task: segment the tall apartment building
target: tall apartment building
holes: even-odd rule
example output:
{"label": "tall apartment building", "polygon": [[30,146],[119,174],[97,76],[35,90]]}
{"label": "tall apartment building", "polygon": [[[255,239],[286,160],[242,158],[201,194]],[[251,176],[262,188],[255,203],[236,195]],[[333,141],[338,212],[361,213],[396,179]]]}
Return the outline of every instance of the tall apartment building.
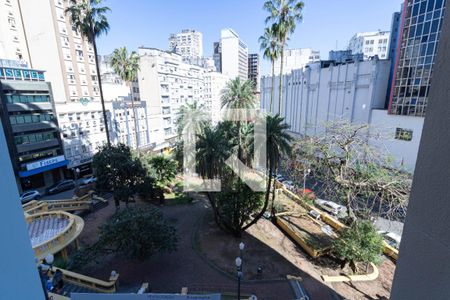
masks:
{"label": "tall apartment building", "polygon": [[44,72],[23,67],[23,63],[3,60],[0,63],[0,117],[7,141],[9,152],[19,191],[48,187],[62,178],[68,162],[64,156],[54,105],[51,84],[45,81]]}
{"label": "tall apartment building", "polygon": [[29,63],[30,60],[23,27],[18,0],[7,0],[0,3],[0,59],[16,60]]}
{"label": "tall apartment building", "polygon": [[189,29],[184,29],[179,33],[171,34],[169,38],[169,51],[176,53],[182,56],[183,60],[186,62],[193,62],[198,60],[203,57],[203,37],[201,32],[195,30]]}
{"label": "tall apartment building", "polygon": [[178,116],[178,111],[183,104],[197,102],[199,105],[204,104],[204,87],[205,89],[204,76],[205,70],[199,66],[187,64],[183,62],[181,55],[153,48],[138,48],[140,59],[139,85],[141,98],[147,102],[148,118],[149,125],[151,130],[150,135],[150,141],[156,147],[155,150],[162,149],[170,145],[170,143],[177,136],[176,127],[176,123]]}
{"label": "tall apartment building", "polygon": [[139,48],[138,51],[140,58],[139,84],[141,97],[146,104],[148,116],[148,122],[150,130],[150,141],[154,151],[158,151],[170,146],[174,142],[177,135],[177,124],[178,114],[181,106],[190,103],[197,103],[198,107],[202,107],[206,112],[210,114],[215,122],[219,119],[221,106],[220,98],[222,91],[228,80],[227,76],[218,72],[214,72],[196,65],[184,63],[182,57],[177,54],[153,48]]}
{"label": "tall apartment building", "polygon": [[348,50],[352,50],[353,54],[363,53],[366,60],[377,55],[381,59],[387,59],[389,55],[389,49],[390,31],[376,31],[374,32],[365,32],[357,33],[349,40]]}
{"label": "tall apartment building", "polygon": [[[130,100],[123,100],[121,101],[115,101],[111,103],[111,125],[112,129],[111,136],[111,142],[115,144],[120,143],[127,145],[132,149],[136,149],[137,144],[139,149],[148,149],[152,147],[150,140],[150,130],[148,120],[147,103],[144,101],[136,101],[132,104]],[[138,137],[136,140],[136,125],[138,129],[137,131]]]}
{"label": "tall apartment building", "polygon": [[260,82],[259,84],[260,78],[260,61],[259,54],[249,54],[248,61],[248,79],[252,81],[254,84],[256,92],[260,90]]}
{"label": "tall apartment building", "polygon": [[229,79],[226,75],[216,72],[207,72],[204,74],[205,82],[205,86],[204,93],[205,91],[204,102],[204,109],[211,114],[211,118],[213,123],[218,123],[221,119],[221,97]]}
{"label": "tall apartment building", "polygon": [[400,47],[397,52],[394,75],[392,83],[393,88],[390,96],[389,113],[395,115],[417,116],[421,117],[425,116],[427,105],[429,92],[431,87],[433,68],[439,41],[441,29],[443,23],[446,0],[429,1],[407,0],[403,10],[400,35],[401,37]]}
{"label": "tall apartment building", "polygon": [[[292,72],[292,70],[303,69],[309,64],[315,62],[320,61],[320,52],[309,48],[301,48],[297,49],[286,49],[284,52],[283,70],[283,74],[288,74]],[[281,66],[281,58],[278,58],[275,62],[275,74],[280,74]]]}
{"label": "tall apartment building", "polygon": [[[47,80],[52,83],[53,96],[56,112],[61,120],[60,125],[66,157],[70,160],[68,168],[78,167],[84,172],[89,172],[89,164],[98,146],[106,142],[106,135],[104,131],[103,118],[98,112],[102,111],[100,101],[99,88],[93,47],[78,33],[74,29],[71,23],[70,16],[66,15],[65,10],[70,2],[61,0],[27,0],[23,1],[13,0],[6,0],[1,3],[0,15],[1,31],[0,40],[8,39],[12,36],[17,47],[4,46],[10,52],[3,54],[9,58],[13,55],[25,61],[34,69],[45,70]],[[82,122],[84,114],[88,115],[89,123],[97,124],[97,129],[83,127],[88,125]],[[3,35],[3,29],[7,29],[4,25],[4,14],[7,14],[9,29],[8,34]],[[74,132],[66,132],[70,129]]]}
{"label": "tall apartment building", "polygon": [[215,67],[217,72],[222,72],[222,52],[221,43],[219,42],[214,42],[213,45],[213,58]]}
{"label": "tall apartment building", "polygon": [[242,80],[248,80],[248,48],[246,44],[240,39],[238,34],[231,29],[222,29],[221,32],[220,50],[221,56],[220,67],[221,65],[221,72],[228,77],[232,79],[238,77]]}

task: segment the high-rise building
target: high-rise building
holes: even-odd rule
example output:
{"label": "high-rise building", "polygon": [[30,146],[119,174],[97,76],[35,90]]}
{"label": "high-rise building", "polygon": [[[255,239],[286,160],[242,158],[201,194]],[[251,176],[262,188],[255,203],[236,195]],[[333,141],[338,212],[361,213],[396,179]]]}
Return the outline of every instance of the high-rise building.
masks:
{"label": "high-rise building", "polygon": [[371,58],[377,55],[381,59],[388,59],[389,48],[390,32],[388,31],[379,31],[381,30],[373,32],[365,32],[357,33],[349,40],[348,50],[352,50],[353,54],[363,53],[366,60]]}
{"label": "high-rise building", "polygon": [[17,185],[20,191],[47,187],[60,180],[64,175],[64,171],[68,162],[64,157],[57,119],[55,114],[51,84],[45,81],[44,72],[24,67],[22,63],[2,60],[0,64],[0,117],[7,141],[9,153],[16,178]]}
{"label": "high-rise building", "polygon": [[385,109],[387,109],[389,105],[392,86],[392,82],[394,74],[396,57],[399,44],[401,25],[403,6],[399,12],[394,12],[392,17],[391,26],[391,31],[389,46],[388,58],[391,62],[391,65],[388,86],[386,96]]}
{"label": "high-rise building", "polygon": [[226,76],[232,79],[238,77],[242,80],[248,80],[248,48],[246,44],[240,39],[238,34],[231,29],[221,29],[221,46],[220,44],[221,51],[221,72]]}
{"label": "high-rise building", "polygon": [[16,0],[10,0],[8,1],[3,1],[0,5],[0,59],[16,60],[29,63],[30,61],[28,50],[21,17],[19,2]]}
{"label": "high-rise building", "polygon": [[222,72],[221,62],[222,60],[221,54],[222,52],[221,47],[221,43],[219,42],[214,42],[213,45],[213,58],[217,73],[218,72]]}
{"label": "high-rise building", "polygon": [[259,91],[260,67],[260,63],[259,54],[249,54],[248,61],[248,79],[252,81],[254,84],[256,92],[257,91]]}
{"label": "high-rise building", "polygon": [[395,68],[389,107],[389,113],[397,115],[419,116],[421,117],[425,116],[428,98],[432,80],[433,66],[435,61],[437,48],[444,16],[446,1],[444,0],[429,1],[407,0],[403,9],[400,35],[401,40],[395,61]]}
{"label": "high-rise building", "polygon": [[169,51],[176,53],[182,56],[183,60],[187,62],[192,62],[199,59],[203,57],[203,37],[201,32],[195,30],[189,29],[184,29],[179,33],[171,34],[169,38]]}
{"label": "high-rise building", "polygon": [[142,48],[138,49],[140,60],[139,85],[141,98],[147,102],[148,118],[149,125],[151,130],[150,135],[150,142],[154,144],[155,150],[159,150],[169,146],[177,135],[176,126],[179,109],[183,104],[197,102],[199,105],[204,104],[204,77],[205,69],[198,66],[184,63],[181,56],[175,53],[165,51],[153,48]]}
{"label": "high-rise building", "polygon": [[204,109],[211,114],[211,118],[213,123],[219,122],[221,118],[221,97],[228,81],[229,81],[229,78],[223,74],[216,72],[208,72],[204,74],[205,82],[205,86],[204,93],[205,91],[204,104]]}
{"label": "high-rise building", "polygon": [[[315,62],[320,61],[320,51],[316,51],[312,49],[308,48],[300,48],[298,49],[287,49],[284,51],[283,68],[283,74],[288,74],[297,69],[302,69],[309,64]],[[275,74],[280,74],[281,68],[281,57],[275,61]]]}
{"label": "high-rise building", "polygon": [[6,12],[12,17],[16,26],[18,39],[22,35],[25,41],[21,46],[22,59],[28,62],[32,69],[46,70],[46,78],[52,85],[53,97],[58,118],[66,156],[70,161],[68,168],[78,168],[86,173],[90,171],[90,162],[98,147],[106,142],[106,136],[103,120],[99,86],[93,46],[75,30],[71,23],[70,17],[65,11],[70,3],[69,1],[56,0],[52,1],[28,1],[8,0],[12,9],[0,9],[1,13]]}

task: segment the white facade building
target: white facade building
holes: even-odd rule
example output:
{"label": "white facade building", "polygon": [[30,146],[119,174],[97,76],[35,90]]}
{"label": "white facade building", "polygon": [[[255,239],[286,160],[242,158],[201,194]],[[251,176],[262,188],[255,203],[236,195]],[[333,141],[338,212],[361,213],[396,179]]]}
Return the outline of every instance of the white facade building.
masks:
{"label": "white facade building", "polygon": [[238,34],[231,29],[221,29],[221,42],[220,46],[221,56],[221,62],[220,62],[222,74],[232,79],[239,77],[243,80],[248,80],[248,48],[246,44],[240,39]]}
{"label": "white facade building", "polygon": [[148,118],[150,129],[150,142],[156,145],[156,150],[166,148],[176,136],[176,123],[178,116],[178,111],[183,104],[196,102],[200,105],[204,105],[204,92],[205,84],[204,77],[205,69],[197,66],[184,63],[180,55],[152,48],[139,48],[138,51],[140,58],[140,70],[138,78],[141,98],[147,102]]}
{"label": "white facade building", "polygon": [[[299,48],[297,49],[287,49],[284,51],[283,68],[283,74],[288,74],[292,72],[292,70],[303,69],[309,64],[315,62],[320,61],[320,51],[317,51],[310,48]],[[281,64],[281,58],[278,58],[275,62],[275,74],[280,74]]]}
{"label": "white facade building", "polygon": [[169,38],[169,51],[176,53],[181,55],[184,61],[192,61],[203,57],[203,37],[201,32],[195,30],[189,29],[184,29],[179,33],[175,34],[171,34]]}
{"label": "white facade building", "polygon": [[0,59],[18,60],[18,61],[22,60],[26,62],[30,65],[30,61],[21,17],[19,6],[17,0],[10,0],[0,2]]}
{"label": "white facade building", "polygon": [[[365,123],[370,124],[372,130],[383,133],[383,141],[369,141],[375,145],[382,147],[393,156],[398,166],[402,165],[406,169],[410,171],[414,170],[423,123],[423,119],[400,116],[388,115],[384,108],[390,68],[390,62],[386,60],[375,60],[333,65],[326,65],[322,63],[316,63],[309,66],[304,71],[296,70],[285,76],[283,86],[283,101],[281,114],[289,125],[293,134],[303,136],[323,134],[325,124],[332,121],[343,120],[359,124]],[[261,107],[269,111],[272,79],[268,76],[261,78]],[[276,77],[273,105],[273,112],[278,114],[278,91],[279,77]],[[407,140],[410,134],[412,134],[411,140]]]}
{"label": "white facade building", "polygon": [[205,98],[204,107],[207,112],[211,114],[211,118],[214,125],[221,120],[221,108],[222,110],[221,101],[221,97],[229,79],[226,75],[216,72],[208,72],[204,74],[205,78]]}
{"label": "white facade building", "polygon": [[374,32],[364,32],[355,34],[349,41],[348,50],[352,50],[353,54],[363,53],[366,60],[377,55],[381,59],[387,59],[389,55],[389,51],[390,31],[376,31]]}
{"label": "white facade building", "polygon": [[180,107],[188,103],[196,103],[200,107],[210,114],[213,121],[219,120],[221,107],[221,94],[228,80],[227,76],[198,66],[184,63],[180,55],[157,49],[151,48],[138,48],[140,59],[139,84],[142,101],[146,103],[150,142],[156,151],[161,150],[169,146],[175,139],[177,135],[177,131],[176,124]]}
{"label": "white facade building", "polygon": [[[138,141],[139,149],[146,149],[155,146],[150,143],[150,130],[148,121],[147,104],[145,101],[134,101],[133,106],[131,101],[123,100],[112,102],[111,113],[111,120],[113,131],[112,129],[111,139],[112,143],[116,144],[121,143],[126,145],[135,150]],[[136,142],[136,125],[138,129],[138,138]],[[132,109],[134,104],[134,110]]]}

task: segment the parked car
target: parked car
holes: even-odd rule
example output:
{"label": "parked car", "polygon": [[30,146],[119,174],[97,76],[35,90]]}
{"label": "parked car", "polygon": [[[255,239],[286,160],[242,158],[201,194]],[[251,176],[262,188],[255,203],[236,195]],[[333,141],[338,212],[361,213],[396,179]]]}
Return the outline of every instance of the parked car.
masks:
{"label": "parked car", "polygon": [[93,183],[95,183],[97,180],[97,178],[92,175],[88,176],[81,178],[79,182],[80,182],[80,185],[87,185]]}
{"label": "parked car", "polygon": [[50,195],[75,188],[75,184],[74,180],[64,180],[57,183],[46,189],[46,193]]}
{"label": "parked car", "polygon": [[295,187],[293,182],[289,180],[285,181],[283,183],[286,188],[290,190],[293,190]]}
{"label": "parked car", "polygon": [[395,233],[387,231],[378,231],[379,234],[382,235],[386,242],[391,246],[397,249],[399,249],[401,241],[401,236]]}
{"label": "parked car", "polygon": [[33,200],[38,200],[41,198],[41,194],[36,190],[31,190],[23,192],[20,196],[21,203],[24,204],[29,202]]}
{"label": "parked car", "polygon": [[346,211],[345,207],[334,202],[320,199],[316,199],[316,204],[322,208],[322,209],[335,216],[339,216],[342,213]]}
{"label": "parked car", "polygon": [[282,175],[278,174],[276,177],[276,181],[277,179],[280,183],[281,182],[285,181],[285,179]]}

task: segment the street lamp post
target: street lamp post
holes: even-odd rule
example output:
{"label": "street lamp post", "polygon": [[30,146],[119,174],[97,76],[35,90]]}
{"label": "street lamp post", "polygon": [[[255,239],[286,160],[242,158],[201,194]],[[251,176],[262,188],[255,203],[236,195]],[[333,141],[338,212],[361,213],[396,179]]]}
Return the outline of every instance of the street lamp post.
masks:
{"label": "street lamp post", "polygon": [[241,270],[242,263],[242,259],[239,257],[238,256],[235,260],[235,262],[237,269],[238,287],[238,300],[240,300],[240,290],[242,274],[242,268]]}
{"label": "street lamp post", "polygon": [[306,186],[306,177],[310,174],[311,170],[311,169],[308,168],[308,169],[304,171],[303,182],[303,194],[305,194]]}
{"label": "street lamp post", "polygon": [[75,181],[77,188],[78,186],[78,182],[80,171],[79,167],[78,169],[77,167],[75,170]]}

